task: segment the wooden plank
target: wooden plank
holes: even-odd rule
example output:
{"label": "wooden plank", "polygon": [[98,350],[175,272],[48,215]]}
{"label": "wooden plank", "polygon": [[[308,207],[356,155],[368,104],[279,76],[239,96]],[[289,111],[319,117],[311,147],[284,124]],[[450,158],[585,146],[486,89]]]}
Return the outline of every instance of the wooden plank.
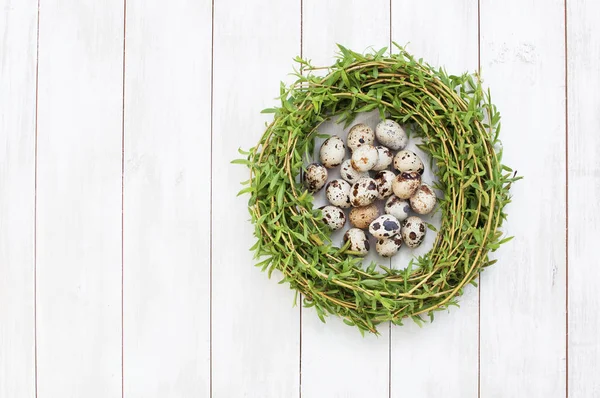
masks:
{"label": "wooden plank", "polygon": [[35,172],[35,127],[37,24],[37,1],[20,1],[0,0],[0,108],[0,177],[0,397],[35,397],[34,284],[34,224]]}
{"label": "wooden plank", "polygon": [[[410,320],[405,321],[404,327],[392,327],[391,366],[391,396],[448,397],[476,397],[478,381],[478,289],[468,285],[459,301],[461,307],[435,314],[435,321],[420,328]],[[440,0],[414,1],[403,0],[392,2],[392,39],[401,45],[407,45],[407,49],[416,56],[435,66],[443,66],[451,75],[477,71],[478,57],[477,3],[469,0],[444,1]],[[430,250],[436,235],[429,230],[425,241],[419,249],[411,250],[404,246],[392,260],[393,268],[404,269],[413,255],[420,255]],[[429,158],[416,147],[417,140],[410,140],[409,148],[424,158]],[[435,225],[440,226],[440,214],[422,217]],[[428,183],[434,180],[432,170],[427,167],[423,180]]]}
{"label": "wooden plank", "polygon": [[260,114],[260,110],[274,105],[279,94],[279,81],[286,78],[292,70],[292,59],[300,51],[300,2],[265,0],[242,2],[231,0],[216,0],[214,18],[213,186],[212,201],[213,205],[212,318],[213,339],[212,344],[213,397],[296,397],[299,393],[299,308],[292,308],[293,294],[286,285],[277,285],[278,276],[274,274],[272,280],[253,266],[252,253],[248,250],[255,242],[247,208],[247,196],[235,197],[241,187],[240,182],[248,179],[248,170],[241,166],[229,164],[232,159],[238,157],[237,149],[255,146],[265,129],[265,121],[271,118]]}
{"label": "wooden plank", "polygon": [[125,114],[124,247],[124,389],[126,397],[176,397],[209,396],[210,372],[210,205],[211,39],[211,1],[175,0],[166,7],[161,1],[128,0],[126,17]]}
{"label": "wooden plank", "polygon": [[565,285],[566,281],[565,240],[565,110],[564,5],[562,0],[503,1],[481,0],[481,63],[485,83],[491,87],[493,99],[503,116],[501,137],[504,145],[504,161],[526,178],[512,187],[513,203],[507,206],[508,220],[504,229],[507,234],[516,238],[496,253],[498,263],[482,274],[481,286],[481,397],[540,397],[549,398],[565,396]]}
{"label": "wooden plank", "polygon": [[[381,337],[370,335],[363,338],[357,329],[348,327],[335,317],[329,317],[326,324],[321,323],[313,308],[303,309],[302,326],[302,397],[347,397],[351,396],[388,397],[389,391],[389,324],[380,325]],[[303,0],[303,56],[311,60],[316,65],[332,65],[338,43],[359,52],[365,51],[370,47],[377,49],[388,46],[390,40],[389,19],[389,0],[377,0],[369,2],[336,0],[323,3],[315,0]],[[329,123],[320,129],[321,132],[338,135],[344,137],[347,132],[342,126]],[[365,122],[374,128],[378,121],[378,115],[361,115],[356,122]],[[320,193],[314,205],[324,205],[326,201],[324,193]],[[380,257],[371,252],[366,261],[381,261]],[[339,171],[333,170],[330,178],[339,177]],[[341,240],[342,231],[331,238]],[[367,368],[368,377],[364,377]],[[385,261],[385,265],[389,265],[389,261]]]}
{"label": "wooden plank", "polygon": [[121,198],[123,23],[123,0],[98,2],[91,0],[41,1],[40,18],[39,68],[37,230],[37,325],[38,347],[38,390],[40,396],[104,398],[121,397]]}
{"label": "wooden plank", "polygon": [[600,12],[600,5],[596,0],[567,1],[568,95],[568,195],[568,248],[569,260],[568,299],[568,378],[568,398],[582,398],[600,396],[600,317],[600,299],[596,282],[600,276],[596,251],[600,234],[598,223],[600,219],[600,165],[597,160],[600,149],[600,139],[597,133],[600,127],[599,111],[600,107],[600,29],[596,19]]}

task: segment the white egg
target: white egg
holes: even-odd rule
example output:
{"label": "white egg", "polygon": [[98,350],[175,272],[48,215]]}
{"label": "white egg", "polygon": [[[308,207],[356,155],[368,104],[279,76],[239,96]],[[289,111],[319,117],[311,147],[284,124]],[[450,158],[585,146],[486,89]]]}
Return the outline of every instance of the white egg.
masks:
{"label": "white egg", "polygon": [[329,182],[326,187],[326,196],[328,200],[332,205],[337,206],[341,208],[347,208],[351,207],[350,199],[350,195],[351,185],[347,182],[341,179],[336,179]]}
{"label": "white egg", "polygon": [[323,165],[328,168],[332,168],[336,167],[340,165],[344,159],[346,153],[345,148],[344,142],[337,136],[330,136],[322,145],[320,149],[320,160]]}
{"label": "white egg", "polygon": [[365,177],[369,177],[369,172],[360,172],[354,169],[351,164],[351,159],[346,159],[342,164],[340,170],[340,174],[343,179],[351,184],[355,183],[357,181],[361,178]]}
{"label": "white egg", "polygon": [[402,172],[396,176],[393,182],[392,187],[394,194],[401,199],[407,199],[411,197],[417,190],[421,184],[421,177],[419,173],[413,172]]}
{"label": "white egg", "polygon": [[395,169],[401,172],[416,172],[421,175],[423,174],[424,170],[424,165],[422,161],[417,154],[408,150],[404,150],[397,153],[393,161]]}
{"label": "white egg", "polygon": [[376,249],[377,253],[384,257],[390,257],[394,256],[398,252],[402,245],[402,239],[400,235],[396,235],[389,238],[383,239],[379,239],[376,244]]}
{"label": "white egg", "polygon": [[387,118],[386,120],[380,122],[376,127],[375,134],[378,140],[381,144],[386,146],[394,150],[404,149],[408,142],[408,137],[406,133],[402,127],[396,122]]}
{"label": "white egg", "polygon": [[393,216],[388,214],[384,214],[375,219],[369,226],[369,231],[375,238],[380,239],[388,238],[394,236],[400,232],[401,226],[399,221]]}
{"label": "white egg", "polygon": [[359,207],[355,207],[350,210],[349,215],[349,220],[352,225],[357,228],[364,229],[368,228],[371,222],[375,220],[379,215],[379,210],[376,204],[374,203],[367,206]]}
{"label": "white egg", "polygon": [[347,136],[347,144],[349,148],[353,151],[359,147],[363,145],[373,145],[375,137],[373,130],[368,126],[361,123],[353,126],[350,130]]}
{"label": "white egg", "polygon": [[400,221],[405,220],[409,215],[410,210],[411,210],[409,202],[406,200],[401,199],[394,195],[386,201],[384,209],[386,214],[392,215]]}
{"label": "white egg", "polygon": [[416,213],[421,214],[427,214],[431,212],[434,208],[436,204],[436,195],[432,188],[426,184],[422,184],[412,197],[410,199],[410,206]]}
{"label": "white egg", "polygon": [[371,170],[378,171],[384,170],[389,167],[393,160],[394,156],[392,152],[387,148],[383,146],[376,146],[378,153],[378,160],[376,164]]}
{"label": "white egg", "polygon": [[355,150],[352,154],[351,160],[351,164],[354,169],[360,172],[363,172],[371,170],[377,164],[379,156],[378,151],[374,146],[370,145],[363,145]]}
{"label": "white egg", "polygon": [[425,237],[426,231],[426,227],[424,223],[420,218],[415,216],[411,216],[406,219],[402,224],[401,235],[403,240],[409,248],[415,248],[419,246],[423,241]]}
{"label": "white egg", "polygon": [[318,163],[313,163],[308,165],[303,178],[304,184],[309,191],[313,193],[318,192],[325,184],[327,180],[328,174],[327,169],[322,165]]}
{"label": "white egg", "polygon": [[322,212],[323,216],[323,220],[333,231],[337,230],[341,228],[345,225],[346,221],[346,217],[343,210],[337,207],[333,206],[325,206],[320,208]]}
{"label": "white egg", "polygon": [[374,178],[377,184],[378,194],[378,199],[384,199],[390,196],[393,192],[393,187],[392,189],[394,178],[397,176],[391,171],[385,170],[377,173]]}
{"label": "white egg", "polygon": [[352,206],[359,207],[366,206],[374,202],[377,199],[378,193],[376,181],[371,178],[367,177],[363,177],[356,182],[352,187],[350,193],[350,199]]}
{"label": "white egg", "polygon": [[345,234],[343,240],[344,244],[349,241],[350,245],[348,249],[350,251],[356,252],[360,256],[365,256],[369,253],[370,246],[369,242],[364,231],[360,229],[356,228],[350,228]]}

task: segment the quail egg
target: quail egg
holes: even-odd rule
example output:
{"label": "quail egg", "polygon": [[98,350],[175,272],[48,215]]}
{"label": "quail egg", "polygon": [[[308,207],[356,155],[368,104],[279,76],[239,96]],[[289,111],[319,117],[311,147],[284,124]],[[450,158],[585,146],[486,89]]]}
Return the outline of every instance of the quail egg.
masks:
{"label": "quail egg", "polygon": [[327,168],[332,168],[336,167],[340,165],[344,159],[345,155],[345,146],[343,141],[337,136],[332,136],[325,141],[324,141],[320,149],[320,160],[323,165]]}
{"label": "quail egg", "polygon": [[326,187],[326,196],[329,202],[333,205],[342,208],[347,208],[351,207],[350,199],[350,195],[351,185],[347,182],[341,179],[336,179],[329,182]]}
{"label": "quail egg", "polygon": [[350,210],[349,215],[350,224],[357,228],[364,229],[368,228],[371,222],[375,220],[379,215],[379,211],[377,205],[373,203],[373,204],[367,206],[359,207],[355,207]]}
{"label": "quail egg", "polygon": [[399,221],[394,217],[388,214],[384,214],[375,219],[369,226],[369,231],[375,238],[380,239],[388,238],[394,236],[400,232],[401,226]]}
{"label": "quail egg", "polygon": [[352,154],[351,160],[351,164],[354,169],[360,172],[363,172],[371,170],[377,164],[379,156],[378,151],[375,146],[369,145],[363,145],[355,150]]}
{"label": "quail egg", "polygon": [[408,217],[403,223],[401,230],[401,235],[403,240],[409,248],[417,248],[423,241],[425,237],[426,231],[426,227],[423,221],[419,217],[415,216]]}
{"label": "quail egg", "polygon": [[350,228],[344,235],[343,241],[345,243],[349,241],[350,245],[348,249],[350,251],[356,252],[359,256],[363,257],[367,255],[370,248],[370,245],[365,233],[363,230],[356,228]]}
{"label": "quail egg", "polygon": [[351,184],[355,183],[358,180],[363,177],[369,177],[368,172],[361,172],[357,171],[352,167],[351,163],[351,159],[346,159],[342,164],[340,170],[341,177],[346,181]]}
{"label": "quail egg", "polygon": [[380,122],[376,127],[375,133],[378,141],[382,144],[394,150],[399,150],[403,149],[407,145],[408,139],[407,135],[403,128],[396,122],[390,119],[385,120]]}
{"label": "quail egg", "polygon": [[424,170],[424,165],[422,161],[417,154],[408,150],[404,150],[397,153],[393,161],[395,169],[401,172],[416,172],[421,175],[423,174]]}
{"label": "quail egg", "polygon": [[417,190],[421,184],[421,176],[416,172],[402,172],[396,176],[393,182],[392,188],[395,195],[402,199],[407,199],[411,197]]}
{"label": "quail egg", "polygon": [[378,195],[377,184],[372,178],[367,177],[363,177],[356,182],[351,188],[350,193],[350,197],[351,205],[355,207],[367,206],[375,201]]}
{"label": "quail egg", "polygon": [[436,195],[432,188],[426,184],[422,184],[412,197],[410,199],[410,206],[416,213],[421,214],[427,214],[431,212],[434,208],[436,204]]}
{"label": "quail egg", "polygon": [[399,250],[402,245],[402,239],[400,235],[395,235],[395,236],[388,238],[383,239],[379,239],[376,244],[376,249],[377,253],[383,257],[391,257],[395,255]]}
{"label": "quail egg", "polygon": [[333,206],[325,206],[320,208],[322,212],[324,221],[333,231],[337,230],[341,228],[345,225],[346,221],[346,217],[343,210],[337,207]]}
{"label": "quail egg", "polygon": [[385,170],[389,167],[393,160],[394,156],[391,150],[386,147],[382,146],[376,146],[378,153],[378,160],[372,170],[377,171]]}
{"label": "quail egg", "polygon": [[349,148],[353,151],[359,147],[363,145],[373,145],[375,137],[373,130],[368,126],[364,124],[360,123],[353,126],[349,131],[347,138],[347,144]]}
{"label": "quail egg", "polygon": [[410,208],[409,201],[401,199],[394,195],[389,198],[386,202],[384,208],[386,214],[389,214],[395,217],[400,221],[405,220],[409,216]]}
{"label": "quail egg", "polygon": [[374,178],[377,184],[378,194],[378,199],[384,199],[392,195],[393,191],[392,189],[393,181],[396,176],[392,171],[385,170],[377,173]]}
{"label": "quail egg", "polygon": [[319,191],[325,184],[327,180],[328,174],[327,169],[322,165],[318,163],[310,163],[304,173],[304,184],[310,192],[314,193]]}

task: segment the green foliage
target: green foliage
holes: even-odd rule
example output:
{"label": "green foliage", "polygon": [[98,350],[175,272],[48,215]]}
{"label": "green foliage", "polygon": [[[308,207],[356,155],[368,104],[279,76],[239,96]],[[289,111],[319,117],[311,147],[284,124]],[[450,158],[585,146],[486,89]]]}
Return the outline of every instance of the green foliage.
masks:
{"label": "green foliage", "polygon": [[[250,177],[241,193],[250,194],[249,207],[257,241],[253,248],[258,267],[270,274],[275,268],[282,272],[284,282],[304,295],[303,305],[315,308],[321,321],[328,313],[340,315],[346,324],[374,333],[376,324],[387,320],[400,325],[405,317],[422,324],[422,314],[433,320],[433,312],[457,304],[457,299],[467,284],[472,283],[483,268],[491,264],[487,254],[506,242],[499,229],[506,216],[502,210],[509,201],[510,184],[518,179],[500,161],[498,134],[500,117],[488,93],[483,91],[479,76],[467,74],[454,76],[414,58],[397,44],[398,52],[385,56],[386,48],[375,53],[363,55],[342,47],[337,62],[329,68],[315,68],[308,61],[298,58],[297,81],[287,88],[282,84],[279,98],[281,106],[264,110],[275,115],[256,147],[241,153],[247,157],[233,162],[250,167]],[[403,124],[410,124],[414,133],[423,139],[422,149],[429,154],[438,171],[436,187],[446,193],[439,202],[442,222],[432,251],[416,259],[404,270],[370,267],[363,269],[361,259],[332,244],[329,231],[320,218],[320,211],[313,209],[313,198],[299,182],[304,156],[312,153],[318,126],[331,117],[350,126],[357,113],[375,110]],[[314,71],[324,69],[326,76],[317,76]]]}

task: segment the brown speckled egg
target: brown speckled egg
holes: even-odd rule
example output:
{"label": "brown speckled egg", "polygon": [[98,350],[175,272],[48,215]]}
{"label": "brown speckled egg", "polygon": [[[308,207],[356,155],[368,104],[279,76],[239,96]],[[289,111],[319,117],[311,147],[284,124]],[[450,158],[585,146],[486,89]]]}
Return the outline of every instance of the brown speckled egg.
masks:
{"label": "brown speckled egg", "polygon": [[417,154],[408,150],[404,150],[397,153],[393,161],[395,169],[401,172],[416,172],[421,175],[422,175],[424,171],[424,166],[422,161]]}
{"label": "brown speckled egg", "polygon": [[356,228],[350,228],[345,234],[343,240],[344,244],[349,241],[350,245],[348,249],[350,251],[357,252],[357,255],[363,257],[367,255],[370,249],[370,245],[365,233],[363,230]]}
{"label": "brown speckled egg", "polygon": [[402,149],[407,145],[408,141],[408,137],[406,133],[402,127],[396,122],[390,119],[385,120],[380,122],[376,127],[375,134],[379,142],[384,145],[394,150],[398,150]]}
{"label": "brown speckled egg", "polygon": [[337,136],[332,136],[325,141],[324,141],[320,149],[320,160],[323,165],[327,168],[334,168],[340,165],[344,159],[346,153],[345,148],[344,142]]}
{"label": "brown speckled egg", "polygon": [[421,177],[419,173],[413,172],[402,172],[396,176],[393,182],[392,188],[395,195],[402,199],[407,199],[411,197],[417,190],[421,184]]}
{"label": "brown speckled egg", "polygon": [[375,220],[379,215],[379,211],[376,204],[371,204],[371,205],[360,207],[355,207],[350,210],[349,217],[350,222],[353,226],[357,228],[364,229],[368,228],[371,222]]}
{"label": "brown speckled egg", "polygon": [[410,206],[416,213],[421,214],[427,214],[431,212],[434,208],[436,204],[436,195],[432,188],[426,184],[422,184],[412,197],[410,199]]}
{"label": "brown speckled egg", "polygon": [[352,154],[351,160],[351,164],[354,169],[360,172],[363,172],[371,170],[377,164],[379,155],[377,148],[371,145],[363,145],[355,150]]}
{"label": "brown speckled egg", "polygon": [[383,146],[376,146],[378,153],[378,160],[372,170],[377,171],[381,171],[387,169],[393,161],[394,156],[391,150]]}
{"label": "brown speckled egg", "polygon": [[426,231],[426,227],[423,221],[419,217],[415,216],[411,216],[406,219],[402,224],[401,235],[403,240],[409,248],[417,248],[423,241],[425,237]]}
{"label": "brown speckled egg", "polygon": [[324,221],[333,231],[337,230],[341,228],[345,225],[346,221],[346,217],[342,209],[334,206],[325,206],[320,208],[322,212]]}
{"label": "brown speckled egg", "polygon": [[369,226],[369,231],[375,238],[380,239],[388,238],[394,236],[400,232],[401,226],[399,221],[394,217],[388,214],[385,214],[380,216],[372,222]]}
{"label": "brown speckled egg", "polygon": [[383,257],[390,257],[394,256],[398,252],[402,245],[402,239],[400,235],[396,235],[389,238],[383,239],[379,239],[376,244],[376,249],[377,253]]}
{"label": "brown speckled egg", "polygon": [[313,163],[308,166],[303,177],[304,184],[309,191],[313,193],[318,192],[325,184],[327,180],[328,174],[327,169],[322,165],[318,163]]}
{"label": "brown speckled egg", "polygon": [[360,123],[353,126],[349,131],[347,138],[347,144],[351,151],[355,150],[359,147],[363,145],[373,145],[375,137],[373,130],[368,126],[364,124]]}
{"label": "brown speckled egg", "polygon": [[390,196],[393,192],[392,187],[394,178],[396,177],[395,173],[385,170],[377,173],[374,178],[377,184],[378,194],[378,199],[384,199]]}
{"label": "brown speckled egg", "polygon": [[351,207],[350,199],[350,195],[351,185],[347,182],[341,179],[336,179],[329,182],[326,187],[326,196],[329,202],[333,205],[342,208],[347,208]]}
{"label": "brown speckled egg", "polygon": [[352,167],[351,163],[351,159],[346,159],[342,164],[340,170],[341,177],[346,181],[351,184],[353,184],[361,178],[364,177],[369,177],[368,172],[361,172],[357,171]]}
{"label": "brown speckled egg", "polygon": [[371,178],[367,177],[363,177],[356,182],[351,188],[350,193],[350,197],[351,205],[355,207],[367,206],[375,201],[378,195],[377,185],[375,181]]}
{"label": "brown speckled egg", "polygon": [[389,198],[386,202],[384,209],[386,214],[392,215],[400,221],[405,220],[409,215],[410,210],[411,210],[409,202],[406,200],[401,199],[394,195]]}

